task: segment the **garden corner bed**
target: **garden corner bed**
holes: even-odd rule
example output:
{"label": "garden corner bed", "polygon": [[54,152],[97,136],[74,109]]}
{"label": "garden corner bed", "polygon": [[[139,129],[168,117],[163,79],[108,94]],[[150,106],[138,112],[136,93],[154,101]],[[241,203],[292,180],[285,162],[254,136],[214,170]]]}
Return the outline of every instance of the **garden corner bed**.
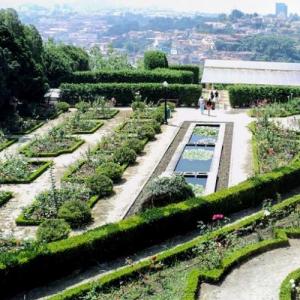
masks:
{"label": "garden corner bed", "polygon": [[77,127],[75,126],[70,128],[71,134],[90,134],[94,133],[105,124],[103,123],[105,122],[93,120],[85,120],[88,121],[87,125],[83,127]]}
{"label": "garden corner bed", "polygon": [[115,109],[111,109],[104,113],[100,110],[91,110],[85,113],[84,113],[82,117],[88,119],[97,119],[106,120],[111,119],[116,116],[119,112],[119,110]]}
{"label": "garden corner bed", "polygon": [[19,140],[16,138],[7,138],[6,141],[1,142],[0,145],[0,152],[7,148]]}
{"label": "garden corner bed", "polygon": [[20,150],[20,154],[21,153],[28,157],[55,157],[64,154],[72,153],[81,146],[84,142],[84,140],[78,138],[73,136],[67,135],[66,130],[59,127],[51,129],[49,133],[44,136],[38,137],[31,142]]}
{"label": "garden corner bed", "polygon": [[4,191],[0,191],[0,207],[2,206],[6,203],[13,197],[13,193]]}
{"label": "garden corner bed", "polygon": [[12,157],[12,158],[0,162],[0,184],[25,184],[30,183],[40,176],[42,174],[52,165],[52,161],[29,161],[25,159],[21,158],[16,158]]}

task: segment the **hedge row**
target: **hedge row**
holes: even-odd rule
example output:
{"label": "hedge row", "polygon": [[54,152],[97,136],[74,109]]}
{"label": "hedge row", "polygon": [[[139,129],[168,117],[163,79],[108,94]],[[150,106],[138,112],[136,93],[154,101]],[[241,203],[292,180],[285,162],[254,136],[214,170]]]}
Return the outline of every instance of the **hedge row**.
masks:
{"label": "hedge row", "polygon": [[6,203],[13,197],[13,193],[11,192],[4,191],[0,191],[0,207]]}
{"label": "hedge row", "polygon": [[107,98],[115,97],[117,101],[117,105],[127,106],[131,105],[137,91],[141,93],[143,99],[157,103],[161,98],[175,99],[179,99],[179,104],[189,106],[196,105],[203,89],[198,85],[188,85],[172,84],[165,88],[160,83],[136,83],[132,84],[128,83],[114,83],[92,84],[65,84],[60,85],[62,99],[70,104],[74,104],[81,99],[85,101],[93,101],[96,96],[103,96]]}
{"label": "hedge row", "polygon": [[4,143],[0,144],[0,152],[5,149],[12,145],[13,144],[17,141],[19,140],[15,138],[12,139],[10,138]]}
{"label": "hedge row", "polygon": [[288,275],[282,283],[280,288],[280,292],[279,299],[282,300],[292,300],[297,298],[295,297],[294,296],[295,292],[292,287],[292,281],[296,286],[299,284],[300,280],[300,269],[297,269]]}
{"label": "hedge row", "polygon": [[231,85],[228,89],[229,91],[230,103],[232,107],[247,107],[251,105],[254,101],[259,100],[267,99],[271,102],[284,102],[288,101],[288,96],[291,96],[292,93],[294,97],[300,97],[300,87],[278,86],[253,85]]}
{"label": "hedge row", "polygon": [[161,83],[165,81],[171,84],[173,83],[184,84],[192,84],[194,81],[193,73],[189,71],[181,71],[165,69],[156,69],[152,71],[140,70],[132,70],[110,71],[106,70],[96,71],[91,71],[75,72],[64,82],[71,83]]}
{"label": "hedge row", "polygon": [[198,84],[200,79],[200,70],[199,66],[195,65],[171,65],[170,64],[169,69],[183,71],[189,71],[193,73],[193,82],[194,84]]}
{"label": "hedge row", "polygon": [[[223,268],[204,272],[198,269],[192,269],[189,274],[183,298],[185,300],[195,300],[197,296],[200,281],[215,283],[221,280],[226,273],[236,265],[244,261],[253,256],[276,248],[288,246],[288,240],[287,236],[296,237],[300,236],[300,229],[289,229],[286,231],[276,229],[275,234],[275,239],[267,240],[253,244],[247,246],[234,252],[223,260]],[[133,265],[120,268],[108,275],[105,275],[98,280],[89,282],[68,290],[50,298],[49,300],[74,300],[84,296],[93,288],[102,289],[108,285],[118,284],[119,281],[126,281],[129,277],[131,278],[145,271],[149,271],[154,261],[150,258],[134,264]],[[208,241],[213,238],[244,228],[248,227],[264,218],[264,213],[261,211],[254,215],[246,218],[236,223],[220,228],[213,232],[184,243],[180,245],[159,253],[155,255],[156,261],[168,265],[175,261],[183,259],[190,256],[195,246]],[[300,201],[300,195],[288,199],[273,207],[271,211],[278,212],[284,210],[290,207],[296,207]]]}
{"label": "hedge row", "polygon": [[16,253],[11,257],[5,254],[5,260],[0,263],[0,287],[2,292],[16,289],[16,281],[18,288],[23,288],[44,283],[48,280],[63,276],[78,268],[82,268],[95,262],[95,260],[102,262],[122,256],[126,256],[171,237],[197,228],[198,220],[206,221],[213,213],[222,213],[227,215],[259,204],[265,199],[274,197],[278,193],[284,193],[299,185],[300,177],[300,163],[298,161],[288,166],[274,171],[274,172],[254,177],[238,185],[201,198],[193,198],[186,201],[161,208],[152,209],[114,224],[110,224],[87,232],[81,235],[47,245],[46,249],[26,252]]}

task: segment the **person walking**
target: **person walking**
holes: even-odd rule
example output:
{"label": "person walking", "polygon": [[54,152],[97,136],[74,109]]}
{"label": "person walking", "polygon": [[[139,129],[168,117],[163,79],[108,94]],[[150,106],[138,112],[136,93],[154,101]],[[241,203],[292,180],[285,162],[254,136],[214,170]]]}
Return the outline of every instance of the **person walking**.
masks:
{"label": "person walking", "polygon": [[210,96],[210,100],[213,101],[214,97],[214,93],[211,89]]}
{"label": "person walking", "polygon": [[202,116],[204,113],[205,105],[205,101],[203,97],[202,96],[199,98],[198,105],[199,106]]}
{"label": "person walking", "polygon": [[215,90],[214,94],[215,98],[215,102],[216,108],[219,108],[219,94],[218,90]]}
{"label": "person walking", "polygon": [[210,116],[210,112],[212,108],[212,103],[211,99],[209,99],[206,104],[206,107],[208,112],[208,116]]}

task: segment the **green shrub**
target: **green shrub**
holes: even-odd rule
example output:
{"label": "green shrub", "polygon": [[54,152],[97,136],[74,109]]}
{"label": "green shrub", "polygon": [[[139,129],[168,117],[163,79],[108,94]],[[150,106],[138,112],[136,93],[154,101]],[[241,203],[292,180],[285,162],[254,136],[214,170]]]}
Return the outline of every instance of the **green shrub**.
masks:
{"label": "green shrub", "polygon": [[148,70],[152,70],[158,68],[168,68],[168,61],[165,53],[161,51],[148,51],[144,53],[144,68]]}
{"label": "green shrub", "polygon": [[290,95],[293,94],[294,97],[300,97],[300,87],[278,86],[256,85],[233,85],[228,87],[229,93],[231,106],[236,107],[247,107],[251,105],[254,101],[267,99],[270,102],[287,102]]}
{"label": "green shrub", "polygon": [[192,106],[196,105],[201,94],[202,90],[201,85],[183,84],[170,84],[166,89],[159,83],[100,83],[98,84],[62,84],[60,87],[63,99],[69,103],[74,104],[80,101],[81,97],[87,101],[93,102],[97,96],[104,96],[108,99],[114,97],[117,101],[118,105],[130,106],[137,90],[139,91],[143,99],[147,99],[148,102],[156,103],[161,99],[166,97],[169,99],[179,99],[179,105]]}
{"label": "green shrub", "polygon": [[163,69],[147,70],[126,70],[112,71],[108,70],[90,71],[77,72],[73,73],[70,77],[65,80],[65,82],[72,83],[113,83],[111,82],[120,83],[156,83],[154,82],[160,83],[166,80],[168,83],[189,84],[193,83],[193,73],[189,70],[171,70],[164,68]]}
{"label": "green shrub", "polygon": [[92,217],[91,216],[91,210],[88,205],[84,202],[79,200],[70,200],[62,204],[58,211],[58,218],[63,219],[67,222],[69,223],[72,228],[76,228],[81,227],[87,224],[91,221]]}
{"label": "green shrub", "polygon": [[144,147],[144,142],[141,140],[137,138],[131,138],[127,140],[126,141],[123,145],[124,145],[124,147],[131,149],[135,151],[135,153],[139,154],[143,151]]}
{"label": "green shrub", "polygon": [[94,195],[99,195],[97,196],[103,197],[111,195],[113,191],[113,183],[111,179],[107,176],[101,173],[97,172],[95,174],[87,178],[86,181],[87,187],[91,190]]}
{"label": "green shrub", "polygon": [[190,185],[188,185],[183,176],[174,175],[169,177],[159,177],[152,180],[146,188],[145,195],[143,201],[143,206],[144,208],[148,207],[152,207],[163,206],[171,203],[175,203],[186,199],[194,196],[193,190]]}
{"label": "green shrub", "polygon": [[114,182],[116,182],[115,183],[120,181],[124,170],[123,169],[120,165],[113,162],[106,162],[108,163],[101,164],[96,170],[96,174],[101,174],[106,176]]}
{"label": "green shrub", "polygon": [[56,105],[56,107],[59,111],[66,112],[69,110],[70,106],[67,102],[58,102]]}
{"label": "green shrub", "polygon": [[169,68],[170,69],[174,70],[187,71],[193,72],[193,82],[194,84],[198,84],[199,83],[200,75],[200,70],[199,66],[195,65],[170,65]]}
{"label": "green shrub", "polygon": [[144,125],[140,128],[139,129],[139,136],[142,138],[147,138],[149,140],[153,140],[155,136],[156,133],[154,128],[150,125],[146,124]]}
{"label": "green shrub", "polygon": [[38,242],[47,243],[67,238],[71,230],[69,224],[65,221],[61,219],[48,219],[50,220],[46,220],[40,224],[37,230],[36,234]]}
{"label": "green shrub", "polygon": [[0,207],[6,203],[12,198],[13,194],[11,192],[1,191],[0,192]]}
{"label": "green shrub", "polygon": [[133,164],[136,160],[136,158],[137,156],[135,151],[127,147],[123,147],[125,146],[119,148],[114,151],[113,158],[114,162],[119,164],[122,165]]}
{"label": "green shrub", "polygon": [[91,106],[90,103],[83,101],[79,101],[81,102],[76,103],[75,107],[80,113],[84,113],[88,112]]}

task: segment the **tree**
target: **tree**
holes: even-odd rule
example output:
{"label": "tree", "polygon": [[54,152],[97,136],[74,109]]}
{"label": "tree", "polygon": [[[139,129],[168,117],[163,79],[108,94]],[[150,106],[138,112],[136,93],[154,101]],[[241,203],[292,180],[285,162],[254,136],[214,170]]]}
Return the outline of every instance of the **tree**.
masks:
{"label": "tree", "polygon": [[166,56],[164,52],[158,51],[146,51],[144,55],[144,65],[145,69],[147,69],[151,70],[157,68],[168,68],[168,61]]}
{"label": "tree", "polygon": [[109,47],[108,52],[106,56],[104,56],[99,47],[95,46],[90,51],[90,66],[91,70],[99,70],[103,69],[108,70],[113,70],[132,69],[132,67],[128,60],[128,58],[126,54],[122,54],[117,52],[112,46]]}
{"label": "tree", "polygon": [[244,13],[242,11],[235,9],[234,9],[229,16],[230,20],[234,21],[240,19],[244,16]]}

